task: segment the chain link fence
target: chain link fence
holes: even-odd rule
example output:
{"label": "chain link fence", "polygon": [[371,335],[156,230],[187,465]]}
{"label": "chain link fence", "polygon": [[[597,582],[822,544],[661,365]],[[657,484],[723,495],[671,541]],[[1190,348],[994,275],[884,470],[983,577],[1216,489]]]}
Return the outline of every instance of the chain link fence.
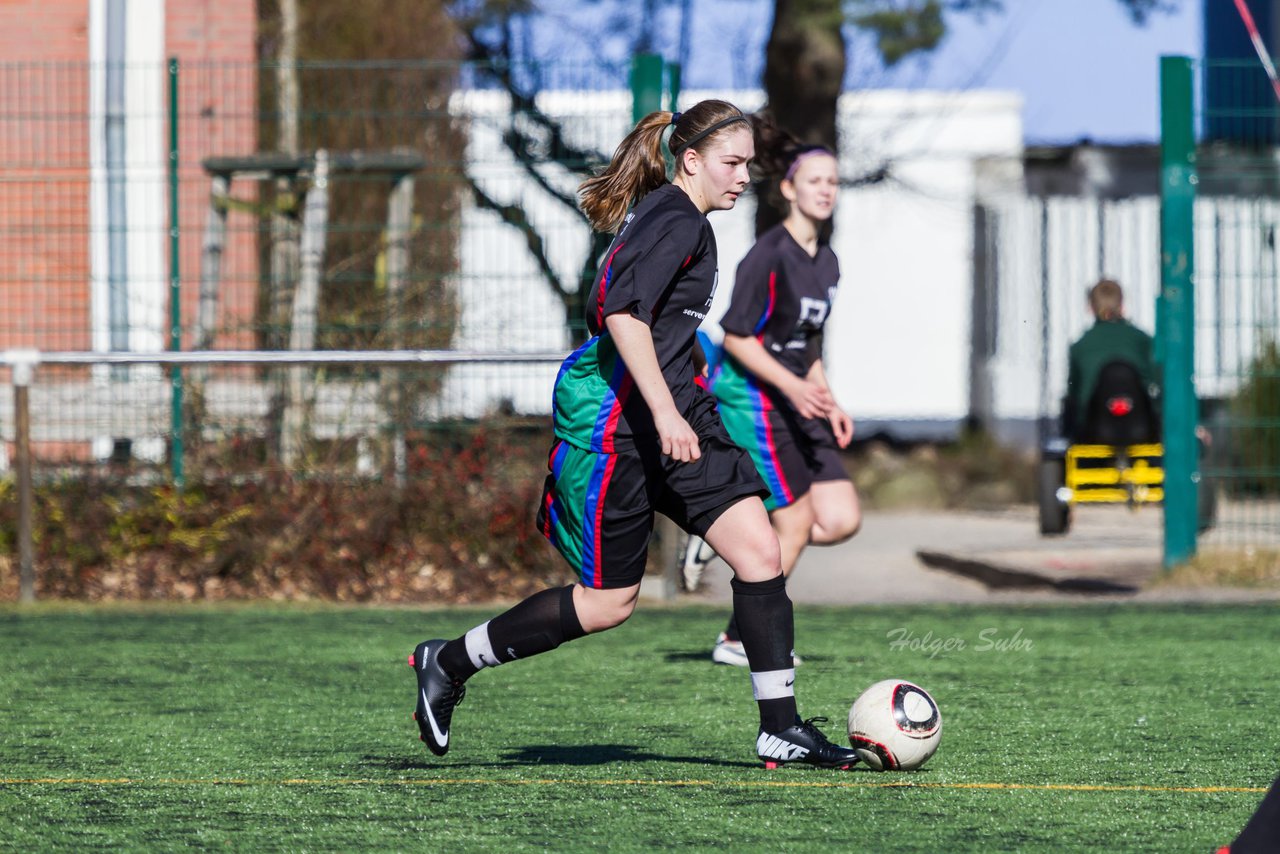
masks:
{"label": "chain link fence", "polygon": [[1216,61],[1199,64],[1199,97],[1194,101],[1199,132],[1195,219],[1195,383],[1202,402],[1201,417],[1209,432],[1209,443],[1203,450],[1201,487],[1216,491],[1222,501],[1217,528],[1201,536],[1201,551],[1225,550],[1247,563],[1261,550],[1275,556],[1280,548],[1280,300],[1280,257],[1276,239],[1280,218],[1280,169],[1276,155],[1280,137],[1280,104],[1264,68],[1258,62]]}
{"label": "chain link fence", "polygon": [[[581,300],[602,246],[575,207],[574,187],[609,155],[635,118],[632,69],[564,64],[514,67],[431,62],[97,65],[72,63],[0,64],[0,350],[82,355],[37,364],[29,386],[30,440],[37,477],[88,470],[139,483],[253,477],[274,471],[341,477],[414,477],[405,461],[447,430],[470,424],[545,424],[556,363],[583,335]],[[1203,450],[1200,487],[1221,498],[1218,525],[1202,537],[1203,545],[1254,548],[1280,541],[1280,293],[1277,289],[1280,108],[1261,69],[1246,62],[1199,67],[1200,99],[1188,102],[1199,138],[1194,213],[1194,377],[1210,442]],[[975,246],[972,409],[1028,425],[1052,418],[1065,385],[1065,347],[1087,324],[1083,289],[1102,274],[1122,280],[1135,323],[1158,329],[1162,227],[1158,196],[1107,199],[1063,196],[1008,197],[979,203]],[[0,438],[16,440],[14,397],[0,394]],[[177,365],[176,351],[219,352],[230,358]],[[0,360],[0,383],[12,384],[17,357]],[[84,358],[89,353],[130,354],[115,360]]]}
{"label": "chain link fence", "polygon": [[[114,467],[180,478],[222,476],[229,458],[256,467],[402,474],[403,445],[417,435],[477,419],[545,417],[556,363],[581,333],[580,285],[593,273],[597,241],[574,204],[577,182],[606,157],[632,121],[626,69],[598,65],[506,66],[427,62],[302,63],[294,65],[175,63],[162,65],[0,64],[0,351],[131,353],[137,358],[108,365],[84,359],[38,364],[31,387],[31,441],[37,467]],[[314,365],[296,359],[288,366],[266,357],[177,365],[162,362],[164,353],[191,351],[345,354]],[[388,361],[387,354],[457,352],[458,359]],[[3,439],[15,440],[12,398],[0,399]],[[465,358],[467,354],[512,354],[511,360]]]}
{"label": "chain link fence", "polygon": [[[526,520],[541,488],[554,370],[584,333],[582,303],[602,244],[576,206],[576,188],[629,129],[637,103],[651,110],[676,93],[661,61],[643,78],[631,68],[402,62],[243,64],[172,62],[160,65],[0,64],[0,381],[9,393],[0,396],[0,548],[0,597],[32,601],[37,593],[78,598],[174,598],[252,596],[415,599],[490,596],[495,585],[516,592],[563,581],[564,566]],[[672,566],[674,538],[665,536],[653,553]]]}

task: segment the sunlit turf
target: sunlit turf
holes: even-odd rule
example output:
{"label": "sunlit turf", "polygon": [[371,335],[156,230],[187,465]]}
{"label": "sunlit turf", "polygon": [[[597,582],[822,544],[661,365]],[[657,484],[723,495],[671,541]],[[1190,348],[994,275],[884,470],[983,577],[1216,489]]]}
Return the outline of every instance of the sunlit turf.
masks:
{"label": "sunlit turf", "polygon": [[0,608],[0,840],[0,849],[464,850],[640,850],[663,847],[783,850],[960,851],[1021,850],[1210,851],[1235,836],[1280,768],[1280,726],[1273,715],[1280,686],[1280,623],[1275,606],[1167,607],[1138,606],[810,608],[797,611],[801,714],[828,716],[827,734],[841,740],[846,709],[862,688],[883,677],[909,677],[932,692],[945,715],[941,750],[921,771],[903,774],[762,768],[753,756],[755,714],[747,672],[709,663],[710,644],[726,615],[718,609],[644,606],[623,628],[476,676],[456,714],[451,754],[438,760],[419,743],[411,716],[415,683],[405,658],[419,639],[460,634],[493,609],[408,610],[271,607]]}

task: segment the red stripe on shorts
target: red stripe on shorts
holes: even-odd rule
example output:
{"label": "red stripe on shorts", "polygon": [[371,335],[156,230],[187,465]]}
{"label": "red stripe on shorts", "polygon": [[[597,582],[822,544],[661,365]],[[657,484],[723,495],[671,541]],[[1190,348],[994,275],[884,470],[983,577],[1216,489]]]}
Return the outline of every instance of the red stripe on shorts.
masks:
{"label": "red stripe on shorts", "polygon": [[610,454],[600,485],[596,511],[596,516],[594,529],[595,545],[595,569],[593,581],[593,586],[599,588],[603,587],[603,539],[602,532],[607,493],[617,458],[615,454]]}

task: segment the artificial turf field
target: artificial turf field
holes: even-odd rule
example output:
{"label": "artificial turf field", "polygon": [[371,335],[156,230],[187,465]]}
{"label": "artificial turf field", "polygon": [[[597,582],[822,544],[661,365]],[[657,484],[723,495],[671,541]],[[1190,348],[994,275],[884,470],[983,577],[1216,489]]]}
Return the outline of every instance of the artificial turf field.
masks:
{"label": "artificial turf field", "polygon": [[794,766],[766,772],[752,755],[757,718],[746,671],[710,664],[709,645],[725,616],[719,609],[642,606],[627,625],[534,659],[478,674],[455,715],[451,753],[438,760],[419,741],[411,715],[416,684],[406,658],[418,639],[459,634],[495,609],[401,610],[363,608],[6,606],[0,610],[0,849],[454,851],[691,848],[774,851],[1211,851],[1236,836],[1280,768],[1280,627],[1276,606],[1127,606],[798,608],[800,712],[831,717],[827,734],[842,740],[846,710],[860,689],[883,677],[909,677],[933,692],[945,717],[941,750],[918,772],[825,771]]}

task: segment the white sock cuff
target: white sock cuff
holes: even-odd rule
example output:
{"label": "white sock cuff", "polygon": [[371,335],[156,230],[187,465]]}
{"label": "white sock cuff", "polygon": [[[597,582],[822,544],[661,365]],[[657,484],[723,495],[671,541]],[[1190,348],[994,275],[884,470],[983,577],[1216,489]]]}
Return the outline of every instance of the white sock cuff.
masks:
{"label": "white sock cuff", "polygon": [[495,666],[501,663],[493,651],[489,636],[488,629],[489,621],[470,629],[465,636],[465,644],[468,655],[473,665],[478,669]]}
{"label": "white sock cuff", "polygon": [[785,698],[794,696],[795,668],[781,670],[751,673],[752,686],[755,700],[768,700]]}

